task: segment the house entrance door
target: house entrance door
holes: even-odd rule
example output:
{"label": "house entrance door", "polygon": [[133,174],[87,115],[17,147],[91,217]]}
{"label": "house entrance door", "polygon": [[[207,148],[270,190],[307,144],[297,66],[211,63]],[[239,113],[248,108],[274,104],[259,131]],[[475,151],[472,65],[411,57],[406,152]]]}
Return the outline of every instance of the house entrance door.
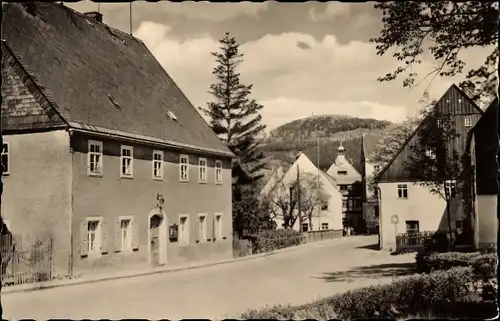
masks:
{"label": "house entrance door", "polygon": [[160,226],[163,219],[158,215],[153,215],[150,219],[150,249],[151,265],[155,266],[160,264],[160,250],[161,246],[160,241],[161,243],[160,232]]}

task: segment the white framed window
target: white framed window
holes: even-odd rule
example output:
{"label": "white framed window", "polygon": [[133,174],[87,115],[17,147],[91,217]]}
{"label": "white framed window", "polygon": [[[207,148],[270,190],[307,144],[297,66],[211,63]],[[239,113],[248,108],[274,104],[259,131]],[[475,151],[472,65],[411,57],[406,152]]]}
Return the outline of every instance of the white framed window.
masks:
{"label": "white framed window", "polygon": [[324,230],[328,230],[329,226],[329,224],[327,223],[322,223],[321,225],[321,229]]}
{"label": "white framed window", "polygon": [[222,214],[215,214],[214,229],[214,236],[215,240],[221,240],[223,237],[223,218]]}
{"label": "white framed window", "polygon": [[132,249],[132,222],[133,218],[130,216],[122,216],[124,217],[120,217],[120,247],[121,251],[131,251]]}
{"label": "white framed window", "polygon": [[3,175],[8,175],[10,174],[9,152],[9,143],[5,142],[4,141],[1,155],[1,164],[3,168]]}
{"label": "white framed window", "polygon": [[222,161],[218,160],[216,160],[215,163],[215,181],[217,184],[221,184],[222,182]]}
{"label": "white framed window", "polygon": [[189,245],[189,219],[188,215],[180,215],[179,217],[178,236],[179,244],[182,245]]}
{"label": "white framed window", "polygon": [[467,127],[472,127],[472,117],[470,116],[465,116],[464,121],[464,126]]}
{"label": "white framed window", "polygon": [[428,157],[430,159],[434,160],[436,159],[436,155],[434,151],[432,149],[428,148],[427,148],[425,152],[426,157]]}
{"label": "white framed window", "polygon": [[456,194],[456,181],[454,180],[447,180],[444,185],[445,187],[445,195],[447,195],[450,197],[454,197]]}
{"label": "white framed window", "polygon": [[101,254],[102,238],[102,218],[93,217],[89,217],[86,221],[87,227],[87,247],[88,245],[87,251],[88,255],[97,254]]}
{"label": "white framed window", "polygon": [[102,175],[103,169],[103,143],[100,141],[89,140],[88,145],[88,175],[97,176]]}
{"label": "white framed window", "polygon": [[133,176],[133,147],[129,146],[122,145],[121,148],[121,177],[124,178],[132,178]]}
{"label": "white framed window", "polygon": [[198,214],[198,240],[199,242],[203,242],[207,241],[207,215],[205,214]]}
{"label": "white framed window", "polygon": [[207,160],[204,158],[199,158],[199,162],[198,166],[199,172],[199,182],[202,183],[206,183],[207,181]]}
{"label": "white framed window", "polygon": [[403,199],[407,199],[408,197],[408,189],[407,184],[398,184],[397,187],[398,194],[398,198]]}
{"label": "white framed window", "polygon": [[152,163],[153,169],[152,167],[153,175],[153,179],[160,180],[164,179],[163,178],[163,151],[158,151],[154,150],[153,153],[153,165]]}
{"label": "white framed window", "polygon": [[442,120],[440,119],[438,119],[437,122],[437,126],[440,128],[444,127],[444,124]]}
{"label": "white framed window", "polygon": [[307,223],[303,223],[301,224],[302,230],[301,232],[308,232],[309,228],[309,224]]}
{"label": "white framed window", "polygon": [[189,156],[187,155],[180,155],[179,173],[180,177],[180,181],[189,181]]}

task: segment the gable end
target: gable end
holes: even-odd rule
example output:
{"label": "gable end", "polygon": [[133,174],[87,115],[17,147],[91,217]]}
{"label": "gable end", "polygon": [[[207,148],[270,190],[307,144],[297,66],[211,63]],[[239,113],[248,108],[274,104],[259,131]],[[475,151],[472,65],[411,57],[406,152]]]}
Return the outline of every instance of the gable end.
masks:
{"label": "gable end", "polygon": [[2,43],[2,75],[3,79],[2,88],[2,112],[1,116],[2,126],[2,131],[5,133],[23,131],[31,131],[63,128],[67,127],[67,123],[62,118],[48,100],[47,97],[42,94],[34,80],[23,67],[12,52],[5,43]]}

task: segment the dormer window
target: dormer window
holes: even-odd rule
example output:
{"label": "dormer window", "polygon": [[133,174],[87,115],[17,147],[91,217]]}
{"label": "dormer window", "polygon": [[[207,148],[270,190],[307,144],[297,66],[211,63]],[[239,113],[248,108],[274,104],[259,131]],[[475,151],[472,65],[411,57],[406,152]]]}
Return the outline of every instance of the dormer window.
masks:
{"label": "dormer window", "polygon": [[177,121],[178,120],[176,116],[172,111],[168,110],[167,113],[167,114],[173,121]]}
{"label": "dormer window", "polygon": [[340,170],[336,173],[339,175],[347,175],[347,171]]}

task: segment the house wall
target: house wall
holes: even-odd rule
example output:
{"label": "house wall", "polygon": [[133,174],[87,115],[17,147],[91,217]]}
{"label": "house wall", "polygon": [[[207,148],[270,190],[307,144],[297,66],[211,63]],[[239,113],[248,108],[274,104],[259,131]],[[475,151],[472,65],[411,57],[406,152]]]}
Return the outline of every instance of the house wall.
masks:
{"label": "house wall", "polygon": [[[75,268],[81,273],[96,268],[102,269],[136,265],[147,265],[149,257],[149,216],[158,210],[157,194],[161,194],[165,200],[162,209],[165,216],[162,228],[164,234],[168,233],[168,225],[179,224],[179,215],[189,215],[189,245],[180,246],[178,241],[174,243],[164,235],[161,245],[166,247],[166,264],[176,264],[189,261],[232,257],[231,160],[227,158],[217,158],[128,143],[123,144],[132,146],[134,155],[133,178],[120,178],[120,142],[108,139],[91,138],[103,142],[103,177],[92,177],[87,174],[87,163],[88,137],[75,134],[72,139],[73,157],[74,194],[73,198],[74,210],[73,228],[79,234],[74,242]],[[88,216],[102,217],[108,224],[103,227],[107,235],[108,253],[92,257],[80,257],[80,226]],[[137,250],[130,253],[115,252],[119,246],[113,237],[118,227],[115,223],[120,216],[134,216],[136,227]],[[153,150],[162,150],[164,154],[164,167],[163,180],[152,180],[152,156]],[[189,182],[179,182],[179,164],[180,154],[189,154]],[[225,239],[213,241],[213,220],[216,213],[223,213],[223,235]],[[199,213],[207,214],[207,240],[197,243]],[[200,156],[207,158],[207,184],[200,184],[198,180],[198,160]],[[223,160],[223,184],[215,184],[215,171],[214,166],[216,158]]]}
{"label": "house wall", "polygon": [[1,211],[2,217],[10,222],[10,226],[14,234],[22,234],[23,239],[34,240],[31,235],[43,232],[53,232],[55,249],[53,265],[55,274],[67,274],[69,269],[70,251],[71,184],[71,158],[68,132],[62,130],[54,131],[26,134],[4,135],[4,142],[9,144],[8,162],[9,166],[9,175],[3,177],[4,188],[2,198]]}
{"label": "house wall", "polygon": [[[330,196],[328,202],[328,210],[324,211],[320,211],[319,217],[314,218],[313,223],[313,230],[321,230],[321,223],[328,223],[328,229],[342,229],[342,196],[335,186],[334,186],[323,177],[323,175],[320,175],[320,182],[322,185],[325,192]],[[317,168],[303,153],[290,168],[284,176],[283,179],[284,186],[296,180],[297,174],[297,166],[301,173],[307,173],[316,178],[318,174]],[[282,226],[284,220],[278,218],[274,220],[279,228]],[[296,230],[299,230],[300,226],[298,222],[292,227]],[[280,193],[288,193],[288,191],[281,190]]]}
{"label": "house wall", "polygon": [[477,219],[477,238],[475,244],[476,248],[487,248],[492,245],[497,246],[498,224],[498,216],[497,218],[498,210],[497,205],[498,199],[497,195],[476,195],[475,208]]}
{"label": "house wall", "polygon": [[[438,231],[436,230],[448,231],[448,221],[446,211],[446,202],[438,196],[431,193],[424,187],[415,185],[412,183],[398,182],[400,183],[379,183],[380,193],[380,225],[381,243],[382,249],[392,251],[396,249],[396,236],[397,234],[406,232],[406,221],[414,220],[419,222],[419,228],[421,232],[426,231]],[[460,202],[455,202],[450,206],[452,223],[452,229],[455,229],[455,221],[465,219]],[[397,185],[399,184],[407,184],[408,190],[408,199],[398,199]],[[396,214],[399,220],[396,226],[392,222],[391,217]]]}

